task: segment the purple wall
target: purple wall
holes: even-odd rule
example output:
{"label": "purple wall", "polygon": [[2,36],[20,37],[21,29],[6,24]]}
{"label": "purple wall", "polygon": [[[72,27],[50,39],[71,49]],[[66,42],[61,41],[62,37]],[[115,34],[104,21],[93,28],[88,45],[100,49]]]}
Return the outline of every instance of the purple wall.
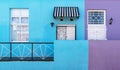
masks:
{"label": "purple wall", "polygon": [[112,40],[107,41],[109,40],[105,41],[89,41],[89,70],[120,70],[120,41],[118,40],[115,41],[114,39],[114,41]]}
{"label": "purple wall", "polygon": [[89,70],[120,70],[120,41],[118,40],[109,40],[105,41],[89,41]]}
{"label": "purple wall", "polygon": [[[119,1],[117,0],[105,0],[107,1],[103,0],[86,0],[86,12],[85,12],[87,15],[87,10],[92,9],[99,9],[106,10],[106,15],[107,15],[106,19],[107,31],[107,39],[110,40],[120,40],[120,30],[119,32],[120,28],[120,7],[119,9],[120,5],[120,0]],[[109,20],[112,16],[113,20],[113,24],[111,25],[109,25]],[[86,27],[86,40],[87,38],[87,26]],[[87,17],[85,17],[85,23],[87,24],[87,19],[86,21]]]}

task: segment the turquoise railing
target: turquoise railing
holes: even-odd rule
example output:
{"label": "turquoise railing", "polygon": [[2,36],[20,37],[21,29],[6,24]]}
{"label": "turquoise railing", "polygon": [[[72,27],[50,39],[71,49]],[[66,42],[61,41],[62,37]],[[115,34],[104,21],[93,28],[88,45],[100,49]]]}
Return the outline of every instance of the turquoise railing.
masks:
{"label": "turquoise railing", "polygon": [[54,43],[52,42],[0,42],[0,61],[54,61]]}

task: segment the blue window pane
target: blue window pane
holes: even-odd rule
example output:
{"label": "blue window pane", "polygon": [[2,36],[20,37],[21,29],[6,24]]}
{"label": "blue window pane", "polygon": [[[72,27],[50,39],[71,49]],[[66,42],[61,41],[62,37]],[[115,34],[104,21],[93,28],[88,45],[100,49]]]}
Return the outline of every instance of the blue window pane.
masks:
{"label": "blue window pane", "polygon": [[28,23],[28,17],[22,17],[21,19],[21,23]]}
{"label": "blue window pane", "polygon": [[12,17],[12,23],[19,23],[19,17]]}

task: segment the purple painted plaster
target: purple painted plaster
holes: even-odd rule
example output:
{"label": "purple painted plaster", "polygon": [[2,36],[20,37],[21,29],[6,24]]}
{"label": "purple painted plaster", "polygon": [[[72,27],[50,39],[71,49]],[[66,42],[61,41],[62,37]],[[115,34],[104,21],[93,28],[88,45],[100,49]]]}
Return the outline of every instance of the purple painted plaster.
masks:
{"label": "purple painted plaster", "polygon": [[[97,9],[106,10],[106,18],[107,32],[107,39],[110,40],[120,40],[120,0],[86,0],[85,6],[86,5],[85,7],[86,11],[85,13],[87,14],[87,10]],[[85,29],[86,33],[86,40],[87,38],[87,16],[86,14],[85,20],[86,26],[86,31]],[[109,25],[109,20],[112,16],[113,20],[113,24],[111,25]]]}
{"label": "purple painted plaster", "polygon": [[114,41],[116,40],[109,40],[105,41],[106,40],[102,41],[89,41],[89,70],[120,70],[120,41],[118,40]]}

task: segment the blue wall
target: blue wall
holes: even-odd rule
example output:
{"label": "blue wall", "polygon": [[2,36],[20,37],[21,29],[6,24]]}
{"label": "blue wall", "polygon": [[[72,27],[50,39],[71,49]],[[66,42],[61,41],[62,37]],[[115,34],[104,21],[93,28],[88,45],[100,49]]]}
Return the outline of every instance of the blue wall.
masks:
{"label": "blue wall", "polygon": [[55,60],[54,65],[55,63],[54,68],[54,70],[88,70],[88,41],[82,40],[80,41],[55,41],[55,46],[54,47],[55,51],[54,54]]}
{"label": "blue wall", "polygon": [[[6,0],[5,1],[1,1],[0,4],[0,31],[1,29],[0,34],[0,41],[10,41],[10,8],[29,8],[30,13],[29,28],[30,28],[29,30],[30,32],[29,37],[29,41],[52,41],[56,40],[56,26],[52,27],[50,25],[51,22],[53,22],[57,25],[58,24],[76,24],[77,27],[76,32],[77,36],[76,34],[76,39],[79,40],[84,40],[84,0],[68,0],[70,1],[66,0],[46,0],[48,1],[44,0],[28,0],[30,1],[25,0],[17,1],[19,0],[14,0],[10,1]],[[80,11],[80,18],[75,20],[71,22],[72,21],[66,20],[62,21],[54,19],[53,16],[53,12],[54,6],[78,6]]]}
{"label": "blue wall", "polygon": [[[10,40],[10,8],[29,8],[30,13],[29,28],[30,33],[29,36],[29,41],[35,42],[36,41],[54,41],[56,38],[56,26],[52,27],[50,25],[51,21],[55,23],[55,25],[60,24],[76,24],[77,27],[76,32],[76,39],[79,40],[84,40],[84,0],[19,0],[21,1],[15,0],[10,1],[6,0],[2,0],[4,1],[0,1],[0,31],[0,41],[5,42],[9,42]],[[88,41],[55,41],[54,48],[55,52],[54,53],[54,62],[0,62],[0,70],[88,70]],[[54,6],[78,6],[80,11],[80,18],[73,21],[72,22],[68,20],[63,21],[57,20],[53,18],[53,10]]]}
{"label": "blue wall", "polygon": [[88,70],[88,41],[86,40],[87,41],[83,40],[85,41],[81,40],[82,41],[77,40],[79,41],[55,41],[54,44],[54,61],[52,62],[0,62],[0,70]]}

